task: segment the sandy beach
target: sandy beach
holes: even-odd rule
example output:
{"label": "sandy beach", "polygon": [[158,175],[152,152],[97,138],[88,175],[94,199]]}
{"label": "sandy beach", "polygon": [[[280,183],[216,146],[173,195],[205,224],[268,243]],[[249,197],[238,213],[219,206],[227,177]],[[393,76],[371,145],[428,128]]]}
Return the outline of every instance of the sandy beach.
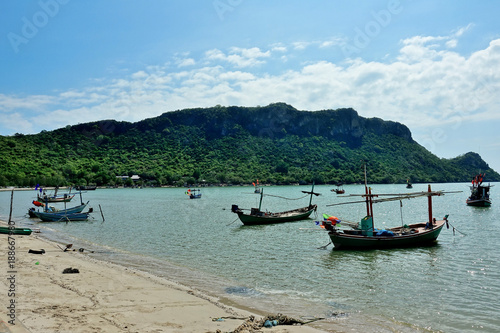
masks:
{"label": "sandy beach", "polygon": [[[0,332],[34,332],[38,333],[69,332],[240,332],[256,332],[256,329],[243,329],[241,325],[249,325],[248,320],[251,316],[255,316],[255,322],[265,317],[226,305],[217,299],[159,277],[129,268],[97,260],[88,256],[88,250],[79,251],[78,243],[65,252],[65,246],[43,239],[38,232],[30,235],[14,235],[14,251],[9,252],[9,235],[0,234],[0,249],[2,272],[1,295]],[[260,332],[276,332],[305,333],[322,332],[307,325],[296,326],[288,325],[278,325],[271,328],[259,328]],[[30,250],[39,251],[43,249],[44,254],[30,253]],[[62,273],[66,270],[75,273]]]}

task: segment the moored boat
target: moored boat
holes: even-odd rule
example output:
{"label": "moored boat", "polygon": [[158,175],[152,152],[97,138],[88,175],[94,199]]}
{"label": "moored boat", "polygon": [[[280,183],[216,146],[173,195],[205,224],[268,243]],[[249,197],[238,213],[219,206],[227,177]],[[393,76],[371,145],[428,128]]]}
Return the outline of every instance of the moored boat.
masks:
{"label": "moored boat", "polygon": [[438,237],[447,220],[446,216],[443,220],[437,221],[434,218],[431,227],[429,223],[421,223],[406,225],[402,227],[392,228],[385,230],[379,230],[370,228],[357,230],[346,230],[342,231],[336,230],[331,230],[329,234],[331,241],[336,249],[340,248],[345,249],[396,248],[426,246],[432,245]]}
{"label": "moored boat", "polygon": [[236,205],[232,205],[231,211],[237,214],[241,222],[245,225],[255,225],[270,224],[288,222],[301,220],[309,218],[310,215],[317,210],[317,205],[312,205],[312,195],[319,195],[319,193],[314,193],[314,183],[311,191],[302,191],[303,193],[310,194],[311,197],[308,206],[291,210],[280,212],[274,212],[261,211],[262,199],[264,195],[262,188],[260,192],[261,197],[260,198],[259,208],[251,208],[250,213],[246,213]]}
{"label": "moored boat", "polygon": [[[365,172],[365,194],[358,195],[365,199],[361,201],[345,202],[326,206],[333,206],[345,204],[362,203],[366,203],[367,215],[358,223],[344,223],[341,219],[324,215],[324,219],[321,223],[317,222],[323,228],[327,230],[331,242],[336,249],[355,249],[388,248],[415,247],[431,245],[435,243],[444,225],[449,223],[447,221],[448,214],[441,220],[436,220],[432,214],[432,196],[440,196],[446,193],[453,193],[455,192],[432,191],[429,184],[428,191],[402,194],[372,194],[371,188],[366,185],[366,170]],[[416,198],[420,197],[428,197],[428,221],[380,230],[375,228],[374,223],[373,204],[376,203]],[[340,229],[339,225],[346,224],[352,229]]]}
{"label": "moored boat", "polygon": [[80,221],[84,221],[88,220],[89,216],[92,211],[90,208],[88,212],[72,213],[61,213],[41,212],[35,211],[34,214],[40,219],[44,222],[57,222]]}
{"label": "moored boat", "polygon": [[48,195],[44,194],[40,196],[39,194],[37,197],[38,201],[43,202],[48,202],[52,203],[61,202],[70,202],[73,198],[76,195],[74,194],[52,195]]}
{"label": "moored boat", "polygon": [[261,193],[260,184],[259,186],[259,181],[257,178],[256,183],[254,182],[252,183],[254,187],[254,193],[258,193],[257,194]]}
{"label": "moored boat", "polygon": [[[83,211],[87,206],[89,202],[73,207],[64,209],[58,209],[54,207],[49,207],[45,208],[45,204],[41,203],[37,201],[33,201],[33,205],[40,207],[44,207],[44,212],[48,212],[55,213],[64,214],[79,213]],[[35,218],[38,216],[33,212],[36,212],[36,208],[32,207],[28,209],[28,214],[30,218]]]}
{"label": "moored boat", "polygon": [[337,188],[331,190],[331,191],[336,193],[337,194],[344,194],[345,192],[344,187],[343,189],[343,185],[342,183],[338,183],[337,186]]}
{"label": "moored boat", "polygon": [[471,192],[470,196],[466,200],[466,204],[470,206],[483,207],[487,207],[491,206],[491,202],[489,194],[490,188],[493,186],[489,184],[487,185],[483,185],[483,181],[486,174],[480,174],[476,176],[472,181],[472,185],[470,186]]}
{"label": "moored boat", "polygon": [[281,212],[275,213],[267,212],[263,212],[254,208],[252,209],[250,214],[245,214],[237,205],[233,205],[232,210],[235,213],[237,213],[240,220],[244,225],[254,225],[269,224],[287,222],[302,220],[308,218],[313,212],[317,210],[317,205],[313,205],[292,210]]}

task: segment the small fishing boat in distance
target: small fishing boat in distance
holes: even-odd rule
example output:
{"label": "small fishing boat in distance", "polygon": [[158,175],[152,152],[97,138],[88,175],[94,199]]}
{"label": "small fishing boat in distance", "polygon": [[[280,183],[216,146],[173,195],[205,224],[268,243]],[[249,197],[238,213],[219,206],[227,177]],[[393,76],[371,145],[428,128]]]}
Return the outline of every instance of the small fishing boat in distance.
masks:
{"label": "small fishing boat in distance", "polygon": [[491,206],[491,202],[489,194],[490,188],[493,186],[489,184],[487,185],[483,185],[483,181],[486,174],[480,174],[476,175],[472,181],[472,185],[470,186],[471,192],[470,196],[466,200],[466,204],[470,206],[483,207],[487,207]]}
{"label": "small fishing boat in distance", "polygon": [[256,182],[254,182],[252,183],[254,187],[254,193],[258,193],[257,194],[261,193],[260,184],[259,186],[259,181],[257,178]]}
{"label": "small fishing boat in distance", "polygon": [[188,189],[186,192],[186,193],[189,197],[189,199],[200,199],[202,195],[200,189],[192,189],[194,190]]}
{"label": "small fishing boat in distance", "polygon": [[92,191],[97,189],[97,186],[95,185],[78,185],[80,186],[75,186],[75,189],[79,191]]}
{"label": "small fishing boat in distance", "polygon": [[331,191],[336,193],[337,194],[344,194],[345,192],[344,187],[343,189],[343,185],[342,183],[338,183],[337,186],[337,188],[331,190]]}

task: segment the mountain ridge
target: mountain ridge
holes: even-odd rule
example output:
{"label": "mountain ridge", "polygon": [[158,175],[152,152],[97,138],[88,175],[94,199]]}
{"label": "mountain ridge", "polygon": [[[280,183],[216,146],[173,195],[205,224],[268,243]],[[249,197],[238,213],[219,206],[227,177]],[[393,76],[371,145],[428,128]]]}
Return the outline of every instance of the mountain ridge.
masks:
{"label": "mountain ridge", "polygon": [[74,125],[33,135],[17,134],[11,137],[0,137],[0,160],[4,166],[0,171],[0,186],[45,184],[52,185],[88,184],[109,185],[121,184],[117,176],[138,174],[144,182],[154,185],[168,185],[181,186],[198,183],[228,183],[233,184],[250,183],[256,179],[273,184],[357,182],[362,181],[361,164],[368,163],[371,183],[402,183],[409,179],[413,182],[467,182],[478,173],[486,172],[488,181],[500,181],[500,175],[489,167],[478,154],[471,152],[449,159],[439,158],[414,141],[408,127],[403,124],[378,118],[363,118],[352,108],[332,110],[300,111],[285,103],[274,103],[263,107],[216,106],[208,108],[195,108],[166,112],[159,116],[132,123],[123,121],[107,120]]}

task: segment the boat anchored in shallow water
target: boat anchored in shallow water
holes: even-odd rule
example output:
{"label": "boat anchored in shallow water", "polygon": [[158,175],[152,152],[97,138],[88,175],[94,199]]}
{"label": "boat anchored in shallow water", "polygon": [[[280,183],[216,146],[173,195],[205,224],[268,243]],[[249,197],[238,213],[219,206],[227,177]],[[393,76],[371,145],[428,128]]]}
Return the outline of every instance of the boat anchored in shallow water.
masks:
{"label": "boat anchored in shallow water", "polygon": [[317,210],[317,205],[312,205],[312,196],[315,195],[317,196],[321,194],[314,192],[314,183],[311,191],[302,191],[303,193],[310,194],[310,200],[308,206],[287,211],[279,212],[267,212],[261,211],[262,199],[264,195],[262,188],[260,192],[261,197],[260,198],[259,208],[251,208],[249,213],[245,213],[243,209],[239,208],[238,205],[232,205],[232,212],[237,214],[241,222],[245,225],[256,225],[280,223],[302,220],[308,218],[313,212]]}
{"label": "boat anchored in shallow water", "polygon": [[[332,206],[345,204],[362,203],[366,203],[367,214],[359,223],[345,222],[338,218],[333,216],[323,215],[324,219],[322,222],[317,221],[318,225],[327,230],[332,243],[336,249],[343,248],[358,249],[415,247],[432,245],[438,237],[444,225],[448,225],[447,215],[441,220],[436,220],[432,214],[432,197],[454,192],[432,191],[429,184],[427,192],[418,192],[402,194],[373,194],[371,190],[366,184],[366,170],[365,173],[365,194],[357,195],[363,197],[365,200],[327,205]],[[417,198],[420,197],[428,197],[428,212],[429,216],[428,221],[381,230],[375,228],[374,223],[373,204],[377,203],[407,199]],[[352,229],[340,229],[339,225],[347,224]]]}
{"label": "boat anchored in shallow water", "polygon": [[470,186],[471,191],[471,195],[466,199],[466,204],[470,206],[487,207],[491,206],[491,202],[489,194],[490,188],[493,186],[489,184],[487,185],[483,185],[483,181],[486,174],[480,174],[475,176],[472,182],[472,186]]}

